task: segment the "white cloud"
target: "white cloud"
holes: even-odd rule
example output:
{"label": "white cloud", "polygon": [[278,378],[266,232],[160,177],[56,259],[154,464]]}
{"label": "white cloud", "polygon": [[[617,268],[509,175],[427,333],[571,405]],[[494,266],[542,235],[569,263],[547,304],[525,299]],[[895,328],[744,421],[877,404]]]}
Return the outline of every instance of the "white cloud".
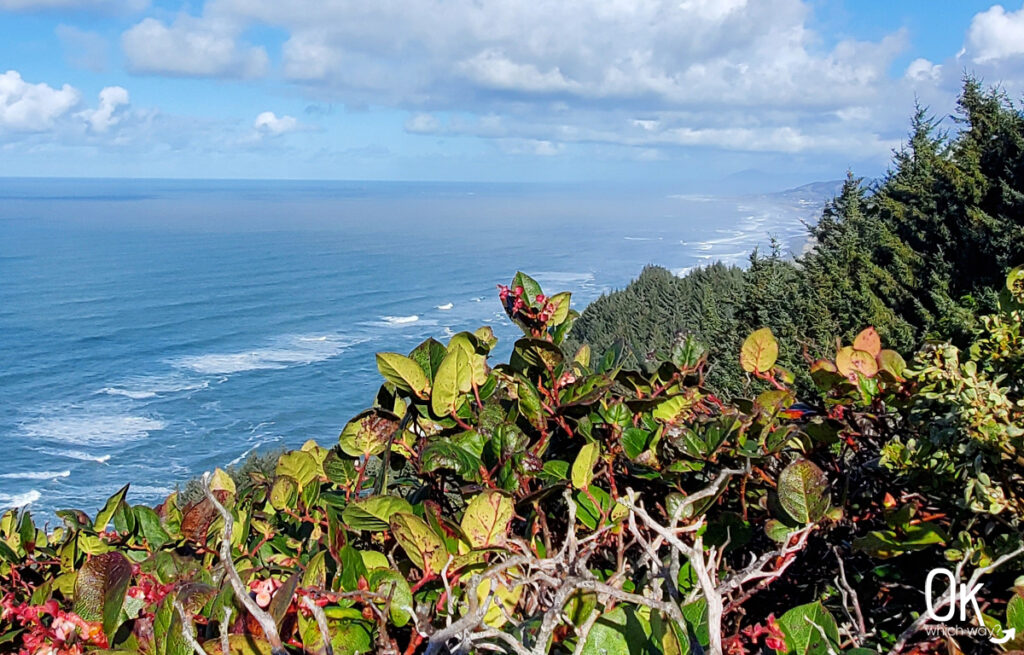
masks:
{"label": "white cloud", "polygon": [[459,63],[458,67],[465,75],[485,88],[533,93],[544,93],[567,92],[579,88],[578,84],[568,81],[557,67],[542,73],[535,65],[516,63],[497,50],[490,49],[479,53],[467,60]]}
{"label": "white cloud", "polygon": [[197,18],[182,14],[170,26],[154,18],[146,18],[122,34],[122,45],[130,69],[137,72],[187,76],[257,77],[264,75],[268,67],[268,56],[262,47],[241,45],[237,43],[239,28],[231,22],[215,18]]}
{"label": "white cloud", "polygon": [[[730,148],[744,145],[720,130],[740,128],[758,136],[750,141],[750,149],[821,150],[818,140],[785,138],[786,128],[802,135],[809,123],[822,133],[856,124],[868,143],[877,143],[872,135],[888,129],[903,134],[905,115],[898,124],[884,124],[894,111],[864,111],[865,107],[887,106],[910,83],[891,79],[888,72],[897,55],[908,45],[907,33],[896,32],[876,41],[845,40],[825,47],[826,37],[813,30],[812,3],[799,0],[545,0],[527,3],[516,0],[448,0],[442,5],[427,1],[350,3],[315,0],[207,0],[203,16],[239,26],[260,25],[280,29],[289,34],[281,49],[281,72],[317,99],[341,101],[350,106],[384,106],[408,109],[411,117],[404,126],[409,133],[474,133],[482,127],[469,119],[427,120],[435,112],[498,117],[522,132],[510,134],[507,127],[490,130],[488,138],[521,138],[556,143],[584,132],[621,139],[623,114],[646,121],[664,112],[687,112],[686,126],[709,138],[720,135]],[[635,124],[651,135],[670,128],[651,124]]]}
{"label": "white cloud", "polygon": [[8,130],[22,132],[44,131],[51,128],[57,120],[64,116],[77,105],[80,99],[79,92],[66,83],[58,90],[44,83],[33,84],[24,81],[17,71],[10,70],[0,76],[0,132]]}
{"label": "white cloud", "polygon": [[943,67],[924,58],[917,58],[910,63],[905,72],[905,77],[910,80],[917,81],[938,81],[941,77]]}
{"label": "white cloud", "polygon": [[284,115],[280,117],[276,116],[274,112],[266,111],[258,115],[253,124],[254,129],[259,133],[272,136],[276,136],[295,131],[300,128],[298,121],[293,116]]}
{"label": "white cloud", "polygon": [[404,128],[407,132],[417,134],[429,134],[437,132],[441,126],[440,122],[434,115],[423,113],[419,113],[409,118],[404,124]]}
{"label": "white cloud", "polygon": [[120,86],[105,87],[99,94],[99,106],[95,109],[86,109],[78,115],[85,120],[93,131],[97,133],[104,133],[121,121],[122,116],[117,114],[119,109],[130,104],[129,92]]}
{"label": "white cloud", "polygon": [[967,41],[965,49],[975,63],[986,63],[1024,54],[1024,7],[1015,12],[1008,12],[1000,5],[994,5],[989,9],[974,16],[967,34]]}

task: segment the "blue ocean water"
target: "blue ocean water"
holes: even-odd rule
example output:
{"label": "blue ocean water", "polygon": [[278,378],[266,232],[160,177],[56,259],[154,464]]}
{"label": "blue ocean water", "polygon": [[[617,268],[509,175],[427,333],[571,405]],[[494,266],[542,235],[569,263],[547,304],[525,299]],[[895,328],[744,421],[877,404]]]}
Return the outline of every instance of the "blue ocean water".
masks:
{"label": "blue ocean water", "polygon": [[742,264],[749,250],[774,235],[786,244],[798,244],[825,199],[819,187],[783,194],[730,198],[555,186],[407,183],[0,179],[0,508],[30,505],[38,514],[69,506],[93,511],[115,490],[131,480],[130,502],[157,504],[178,484],[201,471],[238,461],[253,450],[298,445],[311,438],[330,445],[346,421],[370,403],[380,381],[372,353],[383,350],[408,351],[422,340],[490,324],[502,340],[497,357],[504,357],[518,333],[501,312],[494,289],[520,269],[533,274],[548,291],[572,290],[577,308],[632,279],[649,262],[680,271],[718,259]]}

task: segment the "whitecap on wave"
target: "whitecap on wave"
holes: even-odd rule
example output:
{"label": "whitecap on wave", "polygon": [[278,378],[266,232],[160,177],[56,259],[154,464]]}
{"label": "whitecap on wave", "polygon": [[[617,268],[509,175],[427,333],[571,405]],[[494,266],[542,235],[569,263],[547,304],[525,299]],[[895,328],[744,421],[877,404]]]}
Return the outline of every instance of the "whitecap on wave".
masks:
{"label": "whitecap on wave", "polygon": [[108,395],[121,396],[136,400],[150,399],[161,395],[187,391],[195,391],[209,387],[209,380],[190,380],[186,378],[175,376],[151,376],[130,379],[118,385],[105,387],[97,391]]}
{"label": "whitecap on wave", "polygon": [[532,274],[533,278],[544,287],[546,291],[555,292],[562,291],[564,287],[568,286],[585,284],[593,281],[595,275],[590,272],[571,272],[549,271],[543,271]]}
{"label": "whitecap on wave", "polygon": [[108,454],[100,455],[96,455],[82,451],[76,450],[68,450],[49,448],[36,448],[35,451],[55,457],[62,457],[82,461],[87,461],[106,464],[112,456]]}
{"label": "whitecap on wave", "polygon": [[404,325],[414,323],[420,320],[418,315],[410,315],[408,316],[385,316],[381,317],[384,322],[390,325]]}
{"label": "whitecap on wave", "polygon": [[0,478],[5,479],[45,480],[50,480],[69,477],[72,473],[68,470],[62,471],[23,471],[0,474]]}
{"label": "whitecap on wave", "polygon": [[78,414],[66,413],[41,418],[23,425],[22,430],[23,434],[30,438],[76,444],[83,444],[104,446],[119,444],[145,438],[152,432],[162,430],[167,426],[164,421],[149,417],[118,414],[88,413]]}
{"label": "whitecap on wave", "polygon": [[273,369],[281,369],[299,365],[306,365],[332,358],[340,353],[351,343],[334,335],[314,336],[293,335],[278,339],[272,346],[248,351],[228,353],[210,353],[179,358],[172,363],[176,366],[206,375],[229,374],[252,370]]}
{"label": "whitecap on wave", "polygon": [[441,305],[436,306],[436,309],[443,311],[447,311],[453,309],[454,304],[452,302],[448,302],[448,303]]}
{"label": "whitecap on wave", "polygon": [[41,493],[34,489],[25,493],[19,494],[6,494],[0,493],[0,510],[5,509],[24,507],[38,501],[41,497]]}

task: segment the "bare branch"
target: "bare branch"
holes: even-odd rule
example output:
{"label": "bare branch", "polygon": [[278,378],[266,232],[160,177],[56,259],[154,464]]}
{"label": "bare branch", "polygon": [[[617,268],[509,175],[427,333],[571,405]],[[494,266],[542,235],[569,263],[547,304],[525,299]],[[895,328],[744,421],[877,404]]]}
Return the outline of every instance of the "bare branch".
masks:
{"label": "bare branch", "polygon": [[174,599],[173,604],[181,620],[181,631],[184,638],[197,655],[208,655],[196,638],[192,617],[187,614],[180,600]]}
{"label": "bare branch", "polygon": [[312,613],[318,626],[324,645],[324,652],[328,655],[333,655],[333,648],[328,627],[327,618],[323,608],[318,605],[308,596],[301,596],[301,603]]}
{"label": "bare branch", "polygon": [[234,565],[232,555],[231,537],[233,529],[233,518],[231,514],[219,501],[210,489],[210,475],[207,471],[201,478],[202,487],[206,497],[220,514],[224,523],[224,529],[219,552],[222,564],[236,597],[261,627],[274,655],[286,655],[286,651],[283,647],[274,619],[257,604],[250,596]]}

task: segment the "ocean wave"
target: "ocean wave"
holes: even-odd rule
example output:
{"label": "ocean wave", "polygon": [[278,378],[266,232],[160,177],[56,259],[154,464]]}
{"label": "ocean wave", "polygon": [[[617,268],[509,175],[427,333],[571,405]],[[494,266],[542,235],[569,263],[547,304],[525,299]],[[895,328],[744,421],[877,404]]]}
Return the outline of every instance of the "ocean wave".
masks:
{"label": "ocean wave", "polygon": [[663,237],[645,237],[623,236],[624,240],[637,241],[659,241],[663,240]]}
{"label": "ocean wave", "polygon": [[174,487],[168,486],[144,485],[135,485],[133,484],[130,489],[131,493],[136,496],[147,496],[153,498],[164,499],[174,491]]}
{"label": "ocean wave", "polygon": [[36,448],[35,451],[55,457],[62,457],[82,461],[87,461],[104,464],[110,460],[111,455],[107,454],[101,455],[94,455],[83,451],[75,450],[68,450],[48,448]]}
{"label": "ocean wave", "polygon": [[282,369],[299,365],[306,365],[329,359],[341,353],[352,342],[333,336],[311,336],[296,335],[281,338],[272,346],[244,352],[222,353],[212,353],[183,357],[173,361],[173,365],[207,375],[224,375],[253,370],[274,369]]}
{"label": "ocean wave", "polygon": [[41,497],[40,492],[34,489],[25,493],[12,495],[0,493],[0,509],[19,508],[24,507],[38,501]]}
{"label": "ocean wave", "polygon": [[16,472],[0,474],[0,478],[5,479],[47,480],[70,477],[71,473],[68,469],[63,471],[34,471]]}
{"label": "ocean wave", "polygon": [[194,391],[207,388],[209,384],[209,380],[191,380],[169,376],[155,376],[128,380],[116,386],[105,387],[96,392],[110,395],[121,396],[136,400],[141,400],[153,398],[163,394],[168,394],[186,391]]}
{"label": "ocean wave", "polygon": [[381,317],[385,323],[396,326],[409,324],[417,322],[420,320],[418,315],[410,315],[408,316],[385,316]]}
{"label": "ocean wave", "polygon": [[[559,286],[580,285],[594,281],[594,274],[590,272],[571,272],[549,271],[543,271],[532,274],[532,277],[536,280],[543,286],[548,286],[552,287]],[[557,289],[552,288],[547,290],[553,292],[562,290],[561,288]]]}
{"label": "ocean wave", "polygon": [[102,445],[114,445],[146,438],[152,432],[162,430],[167,426],[164,421],[149,417],[118,414],[92,414],[76,415],[72,414],[46,417],[23,425],[22,430],[25,435],[31,438],[77,444]]}
{"label": "ocean wave", "polygon": [[453,305],[454,306],[452,302],[448,302],[448,303],[441,305],[436,306],[436,309],[443,311],[447,311],[453,309]]}

